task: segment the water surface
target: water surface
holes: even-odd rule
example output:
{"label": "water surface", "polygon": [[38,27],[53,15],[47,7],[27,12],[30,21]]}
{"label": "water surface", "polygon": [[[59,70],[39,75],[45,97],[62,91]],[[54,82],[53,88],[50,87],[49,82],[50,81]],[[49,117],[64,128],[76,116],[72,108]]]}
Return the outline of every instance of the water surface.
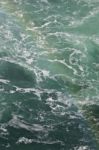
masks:
{"label": "water surface", "polygon": [[99,1],[97,0],[52,0],[5,0],[7,1],[0,0],[0,150],[40,150],[99,150],[99,70]]}

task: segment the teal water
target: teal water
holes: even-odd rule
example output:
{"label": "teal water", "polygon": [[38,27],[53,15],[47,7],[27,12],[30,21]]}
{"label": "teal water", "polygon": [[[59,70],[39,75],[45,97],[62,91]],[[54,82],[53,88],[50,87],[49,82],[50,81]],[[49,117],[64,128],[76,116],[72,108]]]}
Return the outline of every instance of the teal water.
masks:
{"label": "teal water", "polygon": [[56,150],[99,150],[99,1],[97,0],[22,0],[0,0],[0,150]]}

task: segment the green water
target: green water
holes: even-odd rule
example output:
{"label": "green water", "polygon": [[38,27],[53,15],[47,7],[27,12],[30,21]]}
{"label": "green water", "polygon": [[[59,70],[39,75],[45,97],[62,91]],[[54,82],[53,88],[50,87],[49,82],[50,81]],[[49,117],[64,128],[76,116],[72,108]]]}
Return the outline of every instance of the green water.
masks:
{"label": "green water", "polygon": [[99,150],[99,0],[25,0],[0,0],[0,150],[56,150]]}

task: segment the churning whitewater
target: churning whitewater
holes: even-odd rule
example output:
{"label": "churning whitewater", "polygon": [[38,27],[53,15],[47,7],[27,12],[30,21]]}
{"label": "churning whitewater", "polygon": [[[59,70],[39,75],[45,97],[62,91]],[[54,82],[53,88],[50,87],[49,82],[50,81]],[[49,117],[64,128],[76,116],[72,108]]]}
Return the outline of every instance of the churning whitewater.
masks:
{"label": "churning whitewater", "polygon": [[0,150],[56,150],[99,150],[99,0],[25,0],[0,0]]}

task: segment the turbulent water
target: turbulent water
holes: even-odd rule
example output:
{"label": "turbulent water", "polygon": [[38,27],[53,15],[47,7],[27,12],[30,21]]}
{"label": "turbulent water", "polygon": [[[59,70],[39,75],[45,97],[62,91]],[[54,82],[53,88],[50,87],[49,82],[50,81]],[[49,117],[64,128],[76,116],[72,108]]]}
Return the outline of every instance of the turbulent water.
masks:
{"label": "turbulent water", "polygon": [[0,0],[0,150],[56,150],[99,150],[99,0]]}

